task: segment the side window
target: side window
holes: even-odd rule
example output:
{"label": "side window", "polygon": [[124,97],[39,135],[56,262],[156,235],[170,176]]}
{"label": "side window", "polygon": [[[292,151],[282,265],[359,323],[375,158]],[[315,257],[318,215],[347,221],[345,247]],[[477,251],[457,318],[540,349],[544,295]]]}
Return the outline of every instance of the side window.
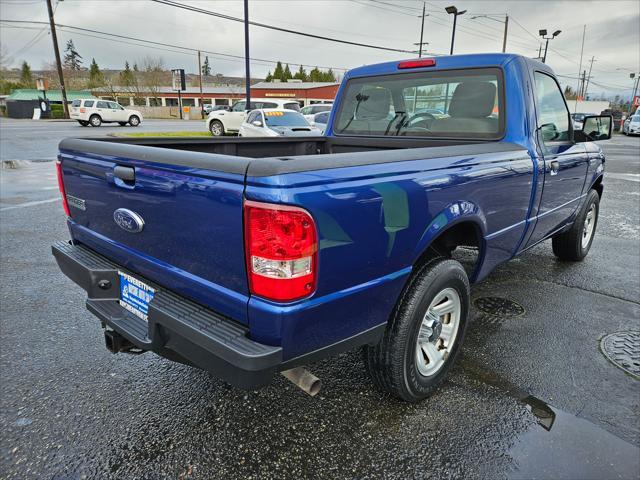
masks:
{"label": "side window", "polygon": [[543,141],[548,142],[568,141],[570,137],[569,134],[569,114],[560,88],[554,79],[548,75],[538,72],[535,73],[536,94],[538,106],[538,126],[541,132]]}
{"label": "side window", "polygon": [[260,108],[277,108],[277,104],[272,102],[265,102],[261,105],[264,105]]}
{"label": "side window", "polygon": [[259,112],[258,111],[254,111],[250,113],[246,121],[248,122],[246,123],[251,123],[259,118],[258,117]]}
{"label": "side window", "polygon": [[72,107],[80,107],[81,103],[81,101],[79,100],[73,100],[72,105]]}
{"label": "side window", "polygon": [[94,106],[94,101],[92,100],[86,100],[88,101],[84,101],[84,106],[89,108]]}
{"label": "side window", "polygon": [[321,113],[316,115],[315,120],[315,122],[320,123],[328,123],[329,113],[331,112],[323,112]]}
{"label": "side window", "polygon": [[108,102],[104,101],[98,101],[97,104],[97,108],[109,109],[109,105]]}
{"label": "side window", "polygon": [[246,102],[242,101],[243,102],[238,102],[235,104],[233,106],[231,110],[234,112],[243,112],[245,109]]}
{"label": "side window", "polygon": [[301,109],[301,113],[304,115],[309,115],[314,113],[313,111],[313,107],[311,106],[306,106]]}
{"label": "side window", "polygon": [[121,109],[120,105],[114,102],[109,102],[109,107],[112,109],[117,109],[115,110]]}
{"label": "side window", "polygon": [[299,103],[295,102],[291,102],[293,103],[286,103],[283,108],[286,109],[293,110],[298,112],[300,111],[300,107]]}

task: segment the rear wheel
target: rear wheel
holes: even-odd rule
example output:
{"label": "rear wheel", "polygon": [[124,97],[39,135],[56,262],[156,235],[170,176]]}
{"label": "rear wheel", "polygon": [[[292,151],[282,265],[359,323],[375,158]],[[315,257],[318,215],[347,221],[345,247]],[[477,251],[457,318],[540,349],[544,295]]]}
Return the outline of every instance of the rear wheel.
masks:
{"label": "rear wheel", "polygon": [[211,122],[209,127],[210,131],[213,136],[223,136],[225,132],[224,127],[220,121],[216,120],[215,120]]}
{"label": "rear wheel", "polygon": [[100,127],[102,122],[101,117],[97,115],[92,115],[89,120],[89,124],[93,127]]}
{"label": "rear wheel", "polygon": [[552,239],[552,245],[554,254],[562,260],[575,261],[580,261],[584,259],[588,253],[592,244],[597,224],[599,211],[599,195],[593,188],[588,194],[585,201],[572,226],[567,232],[555,235]]}
{"label": "rear wheel", "polygon": [[132,115],[129,119],[128,123],[133,127],[137,127],[140,123],[140,120],[138,116],[134,115]]}
{"label": "rear wheel", "polygon": [[375,385],[379,388],[409,402],[419,401],[431,395],[442,382],[460,352],[466,328],[469,309],[469,282],[464,269],[460,263],[451,259],[437,258],[424,265],[413,277],[402,296],[390,320],[382,340],[375,346],[365,346],[364,351],[365,365]]}

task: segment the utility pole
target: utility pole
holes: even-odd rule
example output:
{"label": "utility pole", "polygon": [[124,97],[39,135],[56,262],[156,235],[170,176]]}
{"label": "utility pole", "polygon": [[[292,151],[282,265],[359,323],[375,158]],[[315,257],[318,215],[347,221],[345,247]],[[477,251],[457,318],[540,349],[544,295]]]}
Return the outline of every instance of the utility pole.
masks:
{"label": "utility pole", "polygon": [[595,56],[592,56],[592,58],[590,61],[590,65],[589,72],[586,78],[586,84],[583,95],[586,101],[586,99],[587,95],[590,81],[593,64],[596,60],[595,61]]}
{"label": "utility pole", "polygon": [[65,85],[62,67],[55,26],[53,10],[51,0],[46,0],[48,12],[50,27],[58,73],[59,81],[60,82],[64,116],[66,119],[70,118]]}
{"label": "utility pole", "polygon": [[419,51],[419,57],[420,59],[422,55],[423,41],[424,25],[425,17],[425,13],[426,5],[424,1],[423,3],[422,17],[421,26],[420,38]]}
{"label": "utility pole", "polygon": [[[579,66],[578,74],[578,78],[580,78],[580,73],[582,70],[583,55],[584,51],[584,46],[586,30],[586,23],[583,28],[582,43],[580,59]],[[579,86],[577,91],[576,92],[576,96],[580,98],[581,94],[582,88],[580,88],[580,79],[579,81]],[[576,113],[577,109],[577,97],[574,103],[574,113]],[[582,87],[584,87],[584,84],[582,84]]]}
{"label": "utility pole", "polygon": [[244,0],[244,24],[245,46],[245,70],[246,80],[245,84],[246,96],[246,105],[245,103],[246,110],[250,110],[251,104],[250,81],[250,69],[249,46],[249,21],[248,14],[249,16],[248,0]]}
{"label": "utility pole", "polygon": [[201,53],[199,49],[198,52],[198,56],[199,86],[200,96],[199,100],[201,113],[201,118],[204,119],[203,96],[202,72],[201,57]]}
{"label": "utility pole", "polygon": [[507,15],[505,15],[505,21],[504,32],[503,45],[502,52],[505,53],[506,51],[507,38],[508,28],[509,16]]}
{"label": "utility pole", "polygon": [[583,72],[581,78],[581,82],[580,91],[578,97],[580,98],[584,98],[585,83],[586,77],[586,70],[583,70]]}

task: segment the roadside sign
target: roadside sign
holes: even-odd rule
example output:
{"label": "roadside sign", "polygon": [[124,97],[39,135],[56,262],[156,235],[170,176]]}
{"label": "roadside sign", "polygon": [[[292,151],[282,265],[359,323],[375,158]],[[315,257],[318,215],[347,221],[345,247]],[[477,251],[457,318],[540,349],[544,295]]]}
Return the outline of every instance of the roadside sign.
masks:
{"label": "roadside sign", "polygon": [[36,89],[42,91],[46,91],[48,88],[48,83],[49,85],[48,79],[44,78],[40,78],[36,79]]}
{"label": "roadside sign", "polygon": [[172,69],[172,89],[178,91],[182,91],[186,90],[186,86],[185,75],[184,69]]}
{"label": "roadside sign", "polygon": [[635,96],[633,100],[633,106],[639,106],[640,104],[640,96]]}

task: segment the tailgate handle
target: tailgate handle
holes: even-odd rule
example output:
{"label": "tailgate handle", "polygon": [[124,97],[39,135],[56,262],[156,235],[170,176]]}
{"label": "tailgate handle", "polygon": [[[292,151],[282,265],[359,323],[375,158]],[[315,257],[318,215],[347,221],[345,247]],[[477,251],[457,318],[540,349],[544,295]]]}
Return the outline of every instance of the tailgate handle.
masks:
{"label": "tailgate handle", "polygon": [[135,172],[134,168],[130,167],[120,166],[116,166],[114,169],[114,176],[128,183],[135,183]]}

